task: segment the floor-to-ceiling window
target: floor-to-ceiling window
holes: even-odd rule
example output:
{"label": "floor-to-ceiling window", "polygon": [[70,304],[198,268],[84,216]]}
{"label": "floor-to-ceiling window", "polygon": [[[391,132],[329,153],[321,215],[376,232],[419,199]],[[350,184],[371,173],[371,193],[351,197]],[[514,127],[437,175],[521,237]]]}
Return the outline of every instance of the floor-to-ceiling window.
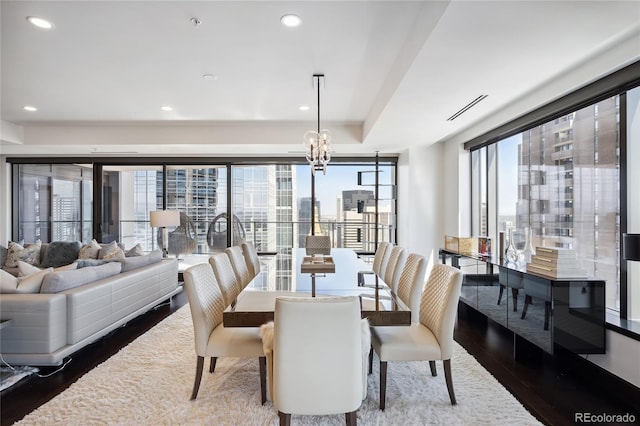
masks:
{"label": "floor-to-ceiling window", "polygon": [[73,240],[86,241],[91,239],[92,195],[92,170],[90,166],[67,164],[20,164],[17,168],[18,191],[14,199],[17,203],[14,213],[17,219],[17,228],[14,232],[14,239],[30,242],[39,240],[46,242],[57,240]]}
{"label": "floor-to-ceiling window", "polygon": [[[96,188],[93,184],[93,167],[67,164],[30,164],[27,159],[15,163],[20,191],[13,195],[21,207],[14,211],[20,237],[26,241],[40,239],[44,241],[73,239],[86,241],[96,237],[102,242],[118,241],[129,247],[139,243],[146,252],[161,246],[161,230],[152,228],[149,221],[150,211],[167,209],[180,211],[180,225],[169,228],[169,253],[181,255],[218,252],[227,247],[245,241],[253,243],[259,252],[283,253],[304,245],[304,237],[311,232],[311,187],[312,175],[308,163],[282,161],[274,164],[237,164],[229,163],[212,165],[169,163],[145,159],[137,165],[134,158],[121,162],[116,160],[97,163],[96,172],[101,179]],[[315,176],[317,189],[314,212],[318,230],[331,234],[335,247],[349,247],[362,251],[374,251],[374,179],[375,161],[368,159],[360,162],[330,163],[326,175],[319,173]],[[395,241],[395,161],[387,159],[379,164],[379,241]],[[100,210],[94,212],[94,197]]]}
{"label": "floor-to-ceiling window", "polygon": [[[624,271],[628,265],[621,261],[621,234],[629,229],[626,222],[636,227],[632,191],[622,192],[624,184],[633,187],[635,165],[639,160],[636,145],[639,138],[633,127],[622,123],[632,123],[638,111],[638,87],[627,91],[628,86],[638,84],[637,77],[616,77],[621,83],[617,94],[612,93],[610,82],[603,85],[605,95],[598,92],[598,83],[587,88],[571,99],[547,107],[547,111],[561,110],[557,113],[550,112],[546,120],[541,118],[545,112],[533,112],[529,128],[520,124],[525,119],[501,127],[468,143],[471,150],[472,230],[479,235],[485,228],[495,240],[501,231],[508,235],[511,230],[517,248],[524,246],[526,229],[532,229],[533,246],[547,246],[568,248],[576,251],[585,274],[606,280],[606,308],[626,319],[634,297],[640,297],[640,290],[627,285]],[[626,210],[621,209],[628,196],[630,200]],[[568,102],[579,105],[571,109]],[[575,102],[577,96],[587,99]],[[620,175],[626,166],[627,174]]]}

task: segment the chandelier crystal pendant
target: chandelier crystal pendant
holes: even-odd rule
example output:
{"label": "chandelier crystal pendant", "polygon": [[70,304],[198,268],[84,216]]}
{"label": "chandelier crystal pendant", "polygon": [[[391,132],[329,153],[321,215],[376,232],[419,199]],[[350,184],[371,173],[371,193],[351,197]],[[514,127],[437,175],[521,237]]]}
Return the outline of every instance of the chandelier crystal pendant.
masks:
{"label": "chandelier crystal pendant", "polygon": [[324,74],[313,74],[313,82],[317,89],[317,130],[311,130],[305,133],[303,140],[307,160],[310,164],[313,172],[320,170],[326,175],[326,167],[331,158],[331,136],[329,131],[325,129],[320,130],[320,86],[324,79]]}

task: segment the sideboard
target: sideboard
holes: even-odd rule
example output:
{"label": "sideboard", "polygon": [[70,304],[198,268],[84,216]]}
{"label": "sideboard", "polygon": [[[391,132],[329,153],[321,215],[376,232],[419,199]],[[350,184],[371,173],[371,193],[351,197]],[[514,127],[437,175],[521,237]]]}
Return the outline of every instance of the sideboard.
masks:
{"label": "sideboard", "polygon": [[483,314],[487,317],[510,330],[515,334],[552,354],[556,345],[578,354],[600,354],[606,352],[605,335],[605,281],[597,278],[547,278],[526,272],[523,264],[518,266],[501,262],[496,257],[461,254],[441,248],[439,252],[441,261],[461,269],[464,275],[460,301]]}

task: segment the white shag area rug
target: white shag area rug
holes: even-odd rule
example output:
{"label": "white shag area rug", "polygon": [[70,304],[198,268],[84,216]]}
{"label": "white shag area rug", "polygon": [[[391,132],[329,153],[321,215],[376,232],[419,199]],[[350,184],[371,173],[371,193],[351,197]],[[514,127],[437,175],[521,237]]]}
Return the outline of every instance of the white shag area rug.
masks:
{"label": "white shag area rug", "polygon": [[[277,411],[270,400],[261,407],[258,359],[219,358],[214,374],[208,374],[208,360],[205,365],[198,397],[194,402],[189,400],[194,379],[196,359],[189,306],[184,306],[99,366],[87,373],[65,391],[27,416],[17,424],[26,425],[278,425]],[[389,362],[387,381],[387,404],[384,413],[378,409],[378,361],[374,356],[374,371],[368,380],[368,394],[357,414],[359,424],[364,425],[536,425],[540,424],[503,386],[456,342],[452,367],[453,381],[458,404],[450,405],[441,362],[437,363],[439,376],[431,377],[428,362]],[[344,415],[325,416],[292,416],[292,425],[344,425]]]}

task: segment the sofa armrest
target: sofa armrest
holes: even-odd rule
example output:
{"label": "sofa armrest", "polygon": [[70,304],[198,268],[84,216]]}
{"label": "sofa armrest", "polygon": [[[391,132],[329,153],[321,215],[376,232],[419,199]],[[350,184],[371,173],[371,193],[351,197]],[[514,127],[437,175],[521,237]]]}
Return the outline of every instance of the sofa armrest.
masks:
{"label": "sofa armrest", "polygon": [[67,307],[65,294],[1,294],[0,299],[0,318],[14,321],[0,332],[0,351],[4,354],[37,353],[52,353],[66,344]]}

